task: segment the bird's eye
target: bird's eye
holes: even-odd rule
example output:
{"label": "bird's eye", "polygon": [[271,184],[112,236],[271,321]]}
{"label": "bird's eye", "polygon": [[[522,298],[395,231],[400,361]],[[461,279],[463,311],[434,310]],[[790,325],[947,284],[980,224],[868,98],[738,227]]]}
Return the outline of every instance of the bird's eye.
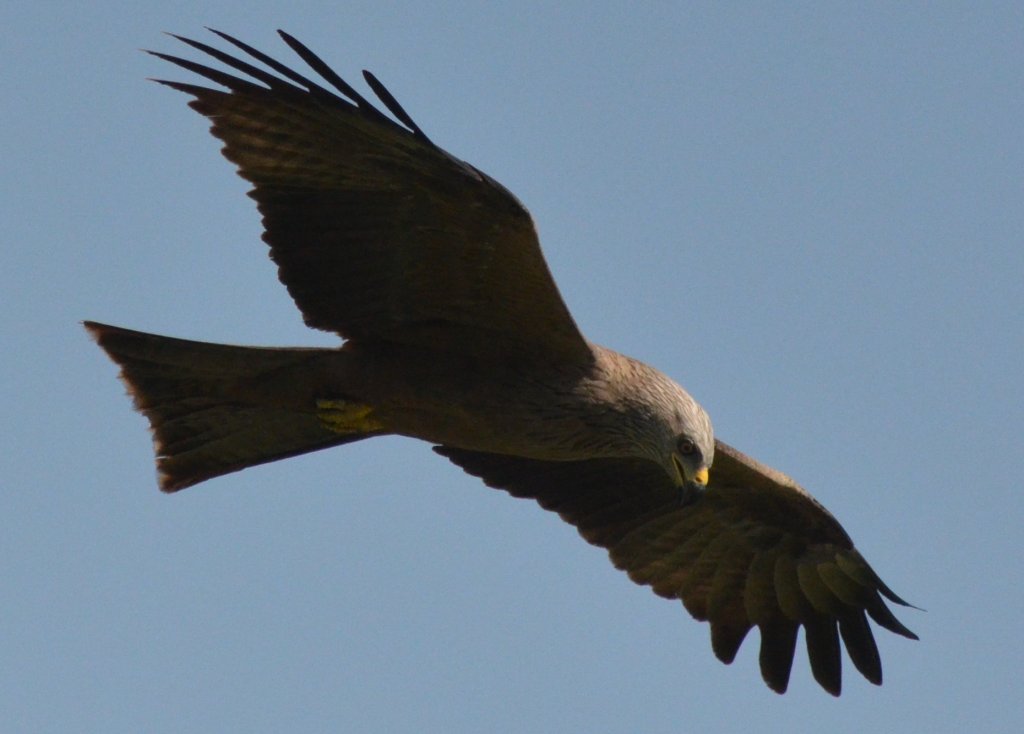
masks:
{"label": "bird's eye", "polygon": [[678,444],[678,450],[681,455],[692,455],[697,451],[697,447],[694,441],[689,438],[682,438]]}

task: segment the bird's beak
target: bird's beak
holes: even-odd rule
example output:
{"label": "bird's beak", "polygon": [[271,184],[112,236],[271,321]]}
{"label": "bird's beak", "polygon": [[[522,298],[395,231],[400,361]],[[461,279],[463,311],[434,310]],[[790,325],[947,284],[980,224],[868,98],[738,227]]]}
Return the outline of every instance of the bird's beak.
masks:
{"label": "bird's beak", "polygon": [[691,472],[684,463],[674,454],[672,456],[673,463],[676,470],[677,477],[679,485],[692,484],[702,488],[706,487],[709,481],[709,470],[706,466],[702,466],[694,472]]}
{"label": "bird's beak", "polygon": [[694,503],[703,494],[709,481],[709,469],[703,466],[693,472],[688,471],[686,465],[677,457],[673,455],[673,463],[676,470],[680,491],[680,505],[684,506]]}

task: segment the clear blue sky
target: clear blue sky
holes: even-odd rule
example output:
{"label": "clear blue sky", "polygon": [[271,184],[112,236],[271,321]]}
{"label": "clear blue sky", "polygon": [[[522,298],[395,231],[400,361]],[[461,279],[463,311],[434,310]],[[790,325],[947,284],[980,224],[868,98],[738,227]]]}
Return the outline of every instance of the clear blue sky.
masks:
{"label": "clear blue sky", "polygon": [[[0,502],[0,719],[11,732],[567,732],[963,732],[1016,732],[1024,728],[1021,704],[1024,368],[1024,10],[1020,3],[697,4],[388,2],[274,2],[6,3],[0,11],[3,56],[0,197],[3,220]],[[920,643],[877,632],[887,682],[875,689],[846,668],[844,696],[836,701],[815,686],[801,650],[786,697],[768,692],[757,673],[755,633],[729,668],[712,657],[707,627],[630,581],[553,515],[484,487],[412,440],[379,440],[246,471],[167,497],[157,492],[146,425],[130,408],[110,362],[84,335],[83,317],[198,339],[272,345],[327,345],[333,337],[305,329],[265,253],[253,203],[184,97],[144,78],[189,76],[136,49],[184,50],[162,30],[204,37],[207,24],[290,60],[274,29],[287,28],[354,82],[363,67],[376,71],[435,141],[501,180],[531,208],[562,293],[589,337],[656,365],[686,385],[711,412],[720,437],[797,478],[835,513],[892,588],[929,611],[901,613]]]}

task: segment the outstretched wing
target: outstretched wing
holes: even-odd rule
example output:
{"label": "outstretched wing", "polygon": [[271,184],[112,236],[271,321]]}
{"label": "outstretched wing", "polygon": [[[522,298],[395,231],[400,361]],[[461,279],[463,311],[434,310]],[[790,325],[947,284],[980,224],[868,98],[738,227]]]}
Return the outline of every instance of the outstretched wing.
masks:
{"label": "outstretched wing", "polygon": [[782,694],[788,685],[799,627],[803,627],[813,676],[830,694],[839,695],[841,688],[840,638],[856,668],[872,683],[882,683],[881,661],[867,618],[904,637],[917,638],[893,616],[882,597],[901,605],[906,604],[884,584],[858,552],[841,526],[820,504],[785,475],[764,466],[723,443],[717,442],[711,483],[697,504],[680,508],[678,494],[659,465],[639,459],[599,459],[570,462],[549,462],[440,446],[435,450],[490,486],[504,489],[514,496],[532,498],[578,528],[585,540],[607,549],[614,564],[639,584],[647,585],[664,598],[678,598],[696,619],[710,622],[713,652],[725,663],[731,663],[748,631],[756,626],[761,634],[760,667],[765,682]]}
{"label": "outstretched wing", "polygon": [[189,105],[212,120],[212,133],[224,142],[223,153],[255,187],[250,193],[263,216],[264,236],[283,281],[309,325],[353,340],[390,342],[438,348],[480,358],[589,361],[590,352],[561,298],[545,262],[529,214],[513,195],[485,174],[434,145],[374,76],[364,72],[366,81],[398,122],[384,115],[292,36],[279,32],[291,48],[336,91],[330,91],[235,38],[214,33],[277,73],[272,73],[205,44],[179,37],[183,42],[229,66],[247,78],[165,54],[154,54],[223,86],[227,91],[168,81],[160,82],[194,96]]}

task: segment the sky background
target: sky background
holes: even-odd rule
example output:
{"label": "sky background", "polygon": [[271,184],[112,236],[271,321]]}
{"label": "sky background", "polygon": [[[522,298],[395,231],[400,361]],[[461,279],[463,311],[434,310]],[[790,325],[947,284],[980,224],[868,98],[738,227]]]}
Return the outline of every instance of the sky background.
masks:
{"label": "sky background", "polygon": [[[1018,732],[1024,728],[1021,676],[1024,363],[1024,7],[1019,3],[439,3],[323,2],[4,3],[0,11],[2,293],[0,378],[0,722],[11,732],[583,732]],[[889,586],[928,612],[900,611],[919,643],[876,630],[887,681],[876,689],[845,664],[844,694],[833,700],[812,681],[801,644],[787,695],[774,695],[759,680],[756,632],[728,668],[713,658],[707,626],[630,581],[554,515],[485,487],[412,440],[382,439],[249,470],[168,497],[157,492],[146,422],[131,410],[113,366],[78,325],[85,318],[189,338],[266,345],[333,345],[333,336],[306,330],[267,258],[254,205],[184,96],[144,79],[190,77],[137,49],[191,53],[161,30],[211,40],[203,25],[221,29],[301,67],[273,31],[287,29],[353,82],[372,68],[436,142],[499,179],[531,209],[562,294],[589,338],[658,366],[686,386],[711,411],[719,437],[795,477],[833,511]]]}

